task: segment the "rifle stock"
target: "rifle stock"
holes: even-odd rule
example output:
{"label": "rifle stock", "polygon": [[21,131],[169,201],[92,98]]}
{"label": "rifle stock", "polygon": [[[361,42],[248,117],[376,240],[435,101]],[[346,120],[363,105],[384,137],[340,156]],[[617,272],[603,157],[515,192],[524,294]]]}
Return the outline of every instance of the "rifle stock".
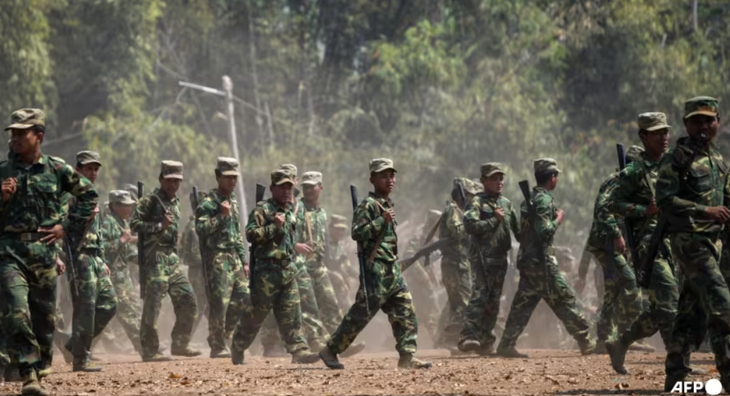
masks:
{"label": "rifle stock", "polygon": [[[206,297],[206,305],[209,305],[208,301],[210,301],[210,285],[209,280],[208,267],[205,259],[204,248],[205,243],[203,239],[199,237],[198,239],[199,243],[200,256],[203,276],[204,277]],[[197,209],[199,206],[199,191],[197,186],[193,186],[193,205],[195,209],[193,214],[195,218],[193,221],[197,222]],[[203,308],[200,312],[204,312],[209,308],[207,306]]]}
{"label": "rifle stock", "polygon": [[[143,268],[145,264],[144,249],[144,233],[138,231],[137,249],[138,247],[138,271],[140,287],[140,296],[143,301],[145,297],[146,276],[145,271]],[[137,184],[138,194],[138,201],[144,196],[144,183],[139,180]]]}
{"label": "rifle stock", "polygon": [[[360,279],[365,299],[366,308],[367,312],[370,312],[369,307],[368,296],[366,284],[365,273],[365,261],[364,250],[361,242],[357,241],[357,248],[358,252],[357,254],[359,263],[360,271]],[[357,190],[356,186],[352,185],[350,187],[352,205],[353,209],[353,216],[358,206]],[[378,249],[377,245],[374,249]]]}

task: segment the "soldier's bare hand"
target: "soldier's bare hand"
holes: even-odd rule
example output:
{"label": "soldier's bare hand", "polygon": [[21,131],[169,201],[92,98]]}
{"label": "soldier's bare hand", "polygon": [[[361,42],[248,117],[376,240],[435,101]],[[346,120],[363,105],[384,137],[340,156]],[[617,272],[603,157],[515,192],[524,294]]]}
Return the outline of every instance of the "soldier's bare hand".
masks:
{"label": "soldier's bare hand", "polygon": [[173,224],[173,218],[172,214],[168,213],[163,217],[162,224],[162,228],[163,230],[166,229]]}
{"label": "soldier's bare hand", "polygon": [[559,225],[562,224],[562,223],[564,219],[564,212],[562,209],[558,209],[557,211],[557,215],[556,220]]}
{"label": "soldier's bare hand", "polygon": [[37,230],[39,233],[43,233],[48,234],[40,239],[41,242],[47,242],[48,246],[54,243],[58,240],[61,240],[65,235],[65,231],[62,225],[58,224],[50,228],[40,228]]}
{"label": "soldier's bare hand", "polygon": [[613,240],[613,243],[614,251],[619,253],[623,255],[626,249],[626,244],[624,239],[623,236],[619,236]]}
{"label": "soldier's bare hand", "polygon": [[2,196],[3,202],[8,202],[12,195],[16,192],[17,188],[17,182],[15,178],[6,178],[2,183]]}
{"label": "soldier's bare hand", "polygon": [[130,231],[128,230],[124,230],[122,235],[120,238],[120,243],[125,244],[131,242],[132,237]]}
{"label": "soldier's bare hand", "polygon": [[276,227],[280,229],[284,225],[285,219],[284,214],[280,213],[277,213],[274,218],[274,222],[276,226]]}
{"label": "soldier's bare hand", "polygon": [[652,198],[649,207],[648,205],[646,209],[646,213],[648,216],[652,216],[658,213],[659,213],[659,209],[656,204],[655,198]]}
{"label": "soldier's bare hand", "polygon": [[110,276],[111,274],[111,272],[107,264],[105,262],[104,264],[104,271],[107,276]]}
{"label": "soldier's bare hand", "polygon": [[396,217],[394,209],[390,208],[392,209],[387,209],[384,213],[383,211],[383,216],[385,219],[386,223],[392,223],[392,222],[395,218]]}
{"label": "soldier's bare hand", "polygon": [[221,216],[223,217],[228,217],[231,211],[231,205],[230,201],[224,201],[221,205]]}
{"label": "soldier's bare hand", "polygon": [[728,222],[730,219],[730,211],[727,207],[723,206],[717,206],[713,207],[708,207],[706,213],[707,217],[723,224]]}
{"label": "soldier's bare hand", "polygon": [[64,274],[66,271],[66,266],[64,262],[59,258],[57,256],[56,261],[57,274],[59,275],[59,276]]}
{"label": "soldier's bare hand", "polygon": [[500,221],[502,221],[504,218],[504,209],[503,209],[499,207],[494,210],[495,217]]}
{"label": "soldier's bare hand", "polygon": [[249,263],[244,263],[243,268],[246,278],[250,279],[250,268]]}
{"label": "soldier's bare hand", "polygon": [[295,246],[295,250],[299,253],[303,255],[308,255],[314,252],[314,250],[310,245],[303,243],[297,243]]}

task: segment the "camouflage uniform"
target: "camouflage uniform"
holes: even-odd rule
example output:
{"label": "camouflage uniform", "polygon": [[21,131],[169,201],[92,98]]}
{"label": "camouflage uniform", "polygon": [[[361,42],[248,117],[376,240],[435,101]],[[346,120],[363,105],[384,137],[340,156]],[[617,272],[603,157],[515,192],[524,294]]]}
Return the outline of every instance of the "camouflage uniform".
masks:
{"label": "camouflage uniform", "polygon": [[[90,357],[93,339],[99,335],[116,313],[117,299],[113,284],[105,268],[103,245],[103,240],[101,234],[101,214],[96,214],[89,229],[80,242],[69,238],[75,253],[72,264],[74,268],[68,272],[68,279],[72,292],[73,313],[72,326],[71,350],[74,356],[74,370],[79,369],[84,365],[90,363]],[[94,163],[100,164],[98,153],[91,151],[82,151],[77,154],[77,165],[84,165]]]}
{"label": "camouflage uniform", "polygon": [[[672,250],[684,276],[679,305],[679,314],[675,320],[666,360],[667,385],[674,386],[674,380],[681,380],[690,373],[689,358],[691,344],[699,345],[704,334],[692,334],[691,330],[696,323],[707,323],[715,360],[724,389],[730,389],[730,358],[727,353],[730,346],[730,292],[718,264],[722,247],[719,238],[723,225],[709,219],[704,215],[709,207],[730,205],[730,187],[728,183],[728,169],[714,142],[696,151],[697,144],[688,136],[678,140],[675,148],[661,160],[656,188],[658,206],[668,220],[668,231],[671,235]],[[685,119],[698,115],[714,117],[718,115],[718,100],[707,97],[696,97],[685,102]]]}
{"label": "camouflage uniform", "polygon": [[[325,259],[325,263],[327,267],[329,276],[338,302],[341,309],[347,309],[352,305],[353,294],[350,287],[351,281],[357,280],[359,275],[356,267],[353,266],[347,255],[345,248],[345,241],[342,239],[335,239],[330,236],[328,255]],[[347,219],[339,215],[332,215],[330,223],[330,234],[336,229],[342,229],[346,230],[350,227],[345,223]]]}
{"label": "camouflage uniform", "polygon": [[[530,198],[534,209],[534,220],[528,212],[527,201],[521,204],[521,242],[518,254],[517,267],[520,273],[520,279],[518,289],[514,298],[500,343],[496,353],[506,354],[514,350],[518,337],[522,333],[538,303],[543,299],[565,326],[567,330],[578,343],[582,353],[586,354],[591,353],[595,347],[595,342],[589,338],[589,325],[577,304],[574,291],[565,281],[559,270],[558,264],[554,254],[553,239],[558,227],[556,220],[557,212],[551,193],[538,185],[533,190]],[[548,158],[535,160],[535,175],[560,172],[554,160]],[[543,249],[545,263],[541,262],[539,249]]]}
{"label": "camouflage uniform", "polygon": [[[203,310],[196,320],[193,327],[193,334],[195,333],[200,322],[203,316],[209,317],[209,311],[207,295],[201,257],[199,239],[195,229],[195,215],[189,217],[189,221],[184,228],[182,235],[180,256],[182,263],[188,267],[188,271],[187,275],[195,294],[196,300],[199,310]],[[199,200],[201,200],[206,196],[202,193],[199,193]]]}
{"label": "camouflage uniform", "polygon": [[[176,355],[196,355],[188,351],[193,326],[198,314],[198,308],[192,287],[179,264],[179,258],[177,254],[178,226],[180,215],[179,199],[175,197],[171,199],[158,187],[153,192],[140,198],[130,222],[131,228],[143,238],[143,252],[144,262],[140,263],[141,269],[145,274],[146,280],[140,334],[143,360],[154,359],[159,353],[159,342],[157,323],[164,297],[169,294],[174,308],[176,319],[172,332],[172,343],[171,354]],[[182,178],[182,163],[171,161],[162,161],[161,178]],[[164,230],[161,224],[167,212],[173,216],[173,223]]]}
{"label": "camouflage uniform", "polygon": [[[129,222],[111,212],[104,220],[101,231],[105,256],[111,273],[111,278],[118,300],[116,317],[120,322],[125,332],[132,343],[136,351],[141,352],[140,336],[141,304],[138,293],[132,282],[128,262],[137,256],[137,245],[131,242],[124,243],[120,240],[125,230],[129,231]],[[136,204],[128,192],[124,190],[115,190],[109,193],[109,200],[111,204],[130,205]]]}
{"label": "camouflage uniform", "polygon": [[[208,342],[211,349],[211,358],[223,351],[227,351],[226,342],[243,313],[250,305],[248,285],[243,266],[247,261],[245,244],[240,232],[238,207],[235,194],[223,196],[218,189],[214,189],[200,202],[196,212],[196,230],[202,244],[205,262],[203,270],[208,274],[209,305],[210,309]],[[217,169],[221,176],[238,176],[238,161],[231,158],[219,157]],[[226,200],[232,205],[228,217],[222,217],[221,206]]]}
{"label": "camouflage uniform", "polygon": [[[12,361],[17,362],[21,376],[27,386],[37,386],[37,372],[49,368],[52,361],[57,272],[56,264],[57,248],[39,240],[43,235],[38,234],[39,227],[52,227],[61,223],[65,231],[72,234],[81,232],[87,225],[97,203],[98,196],[91,183],[77,173],[61,159],[42,155],[36,163],[26,167],[13,158],[0,163],[0,182],[13,176],[17,181],[17,189],[8,202],[0,202],[0,210],[4,215],[0,243],[0,301],[5,302],[2,306],[2,326],[7,337],[7,351]],[[13,113],[11,117],[13,124],[6,129],[25,129],[44,124],[44,113],[37,109],[23,109]],[[66,217],[61,217],[63,193],[69,193],[79,200]]]}
{"label": "camouflage uniform", "polygon": [[[408,289],[411,293],[416,314],[419,319],[419,325],[424,327],[436,346],[440,347],[439,331],[438,304],[436,300],[435,290],[437,289],[436,279],[433,275],[433,268],[430,264],[430,259],[427,263],[422,260],[418,260],[409,267],[402,275],[406,283],[415,286]],[[409,257],[416,253],[431,230],[435,227],[443,212],[433,210],[428,212],[427,218],[425,222],[418,238],[412,238],[407,245],[404,256]]]}
{"label": "camouflage uniform", "polygon": [[[474,276],[474,284],[471,297],[465,312],[465,321],[459,342],[462,350],[464,341],[472,340],[479,342],[478,351],[482,354],[490,353],[496,340],[493,330],[497,322],[503,285],[508,268],[508,255],[511,248],[510,230],[515,236],[519,235],[518,219],[510,201],[502,195],[492,195],[485,192],[476,195],[465,208],[464,223],[466,231],[471,237],[471,245],[469,250]],[[498,173],[504,174],[499,163],[487,163],[481,166],[482,177],[487,178]],[[504,219],[498,219],[494,213],[499,207],[504,211]]]}

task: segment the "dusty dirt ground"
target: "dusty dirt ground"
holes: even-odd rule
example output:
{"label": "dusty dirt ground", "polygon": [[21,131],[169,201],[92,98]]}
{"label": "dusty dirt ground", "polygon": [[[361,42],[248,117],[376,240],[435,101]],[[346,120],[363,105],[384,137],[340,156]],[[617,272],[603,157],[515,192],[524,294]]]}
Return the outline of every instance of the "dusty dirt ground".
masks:
{"label": "dusty dirt ground", "polygon": [[[142,363],[136,355],[99,355],[104,372],[94,374],[76,373],[59,357],[54,365],[55,372],[43,382],[55,395],[279,395],[544,395],[660,394],[663,386],[664,353],[630,352],[627,359],[630,375],[619,376],[611,369],[607,355],[582,357],[577,351],[555,350],[524,350],[531,355],[529,359],[480,358],[474,356],[450,357],[446,350],[424,350],[416,356],[431,360],[435,366],[426,370],[397,370],[397,353],[368,353],[341,360],[346,370],[329,370],[320,362],[310,365],[292,365],[289,358],[246,357],[246,365],[234,367],[228,359],[211,360],[206,357],[188,359],[182,358],[167,363]],[[711,354],[693,354],[693,365],[710,370],[704,381],[717,376]],[[0,388],[0,394],[19,394],[20,384],[10,383]]]}

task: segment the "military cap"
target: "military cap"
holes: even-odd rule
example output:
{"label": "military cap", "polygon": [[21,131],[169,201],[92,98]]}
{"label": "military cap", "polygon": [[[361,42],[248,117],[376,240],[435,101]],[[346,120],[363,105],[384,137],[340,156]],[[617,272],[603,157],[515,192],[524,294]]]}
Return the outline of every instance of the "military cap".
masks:
{"label": "military cap", "polygon": [[557,163],[554,159],[550,158],[542,158],[534,160],[534,173],[536,174],[559,173],[562,171],[557,167]]}
{"label": "military cap", "polygon": [[279,168],[274,170],[271,174],[271,185],[281,185],[287,183],[294,184],[293,177],[290,171],[282,168]]}
{"label": "military cap", "polygon": [[125,190],[112,190],[108,195],[108,199],[110,204],[117,204],[132,205],[136,203],[136,202],[131,196],[129,192]]}
{"label": "military cap", "polygon": [[170,178],[183,180],[183,163],[176,161],[165,160],[167,161],[162,161],[161,166],[161,174],[164,179]]}
{"label": "military cap", "polygon": [[671,128],[667,123],[667,118],[665,113],[659,112],[648,112],[639,114],[638,119],[638,125],[640,130],[652,131]]}
{"label": "military cap", "polygon": [[479,185],[471,180],[467,178],[462,177],[458,177],[453,179],[453,189],[457,189],[460,184],[466,193],[474,195],[478,193],[481,189]]}
{"label": "military cap", "polygon": [[291,174],[293,178],[296,178],[298,174],[298,170],[296,166],[292,164],[283,164],[281,165],[280,165],[279,169],[283,169]]}
{"label": "military cap", "polygon": [[101,165],[100,157],[99,152],[86,150],[78,152],[76,156],[76,160],[77,164],[84,165],[94,163]]}
{"label": "military cap", "polygon": [[301,183],[303,185],[317,185],[322,183],[323,179],[322,172],[310,171],[309,172],[305,172],[302,176]]}
{"label": "military cap", "polygon": [[369,163],[369,168],[371,173],[378,173],[389,169],[397,172],[395,168],[392,160],[387,158],[378,158],[376,159],[372,159]]}
{"label": "military cap", "polygon": [[639,159],[644,150],[643,148],[639,146],[633,145],[627,150],[625,155],[626,157],[626,162],[629,163],[633,162]]}
{"label": "military cap", "polygon": [[138,196],[138,189],[136,185],[131,183],[128,183],[124,185],[123,189],[129,192],[131,197],[135,200],[137,200]]}
{"label": "military cap", "polygon": [[690,99],[685,102],[685,114],[684,118],[686,119],[698,114],[714,117],[719,114],[719,103],[718,99],[706,96],[699,96]]}
{"label": "military cap", "polygon": [[500,173],[505,174],[505,173],[500,163],[492,162],[488,163],[486,163],[481,165],[480,169],[481,173],[481,176],[485,177],[489,177],[497,173]]}
{"label": "military cap", "polygon": [[33,108],[25,108],[16,111],[11,114],[11,125],[7,126],[4,130],[17,129],[26,129],[35,126],[45,126],[45,114],[42,110]]}
{"label": "military cap", "polygon": [[239,176],[239,163],[237,159],[226,157],[218,157],[217,162],[217,170],[224,176]]}
{"label": "military cap", "polygon": [[334,214],[333,213],[330,217],[330,227],[337,228],[342,228],[346,229],[350,227],[348,225],[347,223],[347,219],[345,216]]}

